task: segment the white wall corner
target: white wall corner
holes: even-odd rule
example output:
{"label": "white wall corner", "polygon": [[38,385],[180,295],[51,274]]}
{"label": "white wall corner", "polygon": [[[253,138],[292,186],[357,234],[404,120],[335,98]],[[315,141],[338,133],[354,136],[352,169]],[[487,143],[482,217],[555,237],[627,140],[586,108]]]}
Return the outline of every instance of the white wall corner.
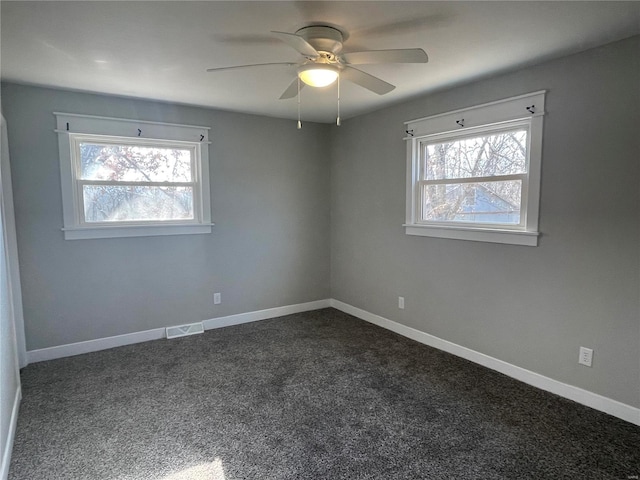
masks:
{"label": "white wall corner", "polygon": [[448,341],[366,311],[335,299],[330,300],[331,307],[421,343],[447,352],[491,369],[528,384],[629,422],[640,426],[640,409],[592,392],[553,379]]}

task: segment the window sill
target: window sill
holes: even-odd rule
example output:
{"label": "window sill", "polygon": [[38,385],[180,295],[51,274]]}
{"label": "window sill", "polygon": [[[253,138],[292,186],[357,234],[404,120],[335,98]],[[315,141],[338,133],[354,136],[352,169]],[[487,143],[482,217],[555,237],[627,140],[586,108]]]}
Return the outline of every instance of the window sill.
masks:
{"label": "window sill", "polygon": [[66,240],[109,238],[151,236],[174,235],[197,234],[206,234],[211,233],[213,224],[193,224],[189,225],[160,225],[108,226],[80,227],[62,228]]}
{"label": "window sill", "polygon": [[406,234],[410,235],[425,236],[439,238],[474,241],[497,243],[530,246],[537,246],[538,240],[539,232],[521,231],[482,228],[451,226],[417,225],[419,224],[404,224]]}

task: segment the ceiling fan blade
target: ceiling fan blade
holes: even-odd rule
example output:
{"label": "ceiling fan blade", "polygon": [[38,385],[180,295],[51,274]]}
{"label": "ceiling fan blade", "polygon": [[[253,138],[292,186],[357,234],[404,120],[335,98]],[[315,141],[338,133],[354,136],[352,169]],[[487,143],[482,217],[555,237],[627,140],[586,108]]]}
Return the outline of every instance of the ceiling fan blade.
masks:
{"label": "ceiling fan blade", "polygon": [[280,32],[272,31],[271,33],[284,42],[296,50],[303,55],[314,58],[320,55],[318,51],[312,46],[303,38],[295,34],[288,33],[284,32]]}
{"label": "ceiling fan blade", "polygon": [[366,51],[343,53],[340,58],[347,64],[367,64],[390,63],[428,63],[428,57],[425,50],[418,48],[412,49],[396,49],[384,50]]}
{"label": "ceiling fan blade", "polygon": [[233,66],[214,68],[210,68],[205,71],[210,72],[229,70],[247,68],[279,65],[292,66],[297,65],[296,63],[286,62],[279,62],[275,63],[252,64]]}
{"label": "ceiling fan blade", "polygon": [[[288,99],[296,97],[298,93],[298,83],[299,81],[297,77],[296,77],[292,83],[289,86],[283,93],[280,97],[281,101],[283,99]],[[304,86],[304,82],[300,82],[300,90],[305,87]]]}
{"label": "ceiling fan blade", "polygon": [[340,78],[350,81],[379,95],[383,95],[395,89],[395,86],[367,73],[352,67],[345,67],[340,74]]}

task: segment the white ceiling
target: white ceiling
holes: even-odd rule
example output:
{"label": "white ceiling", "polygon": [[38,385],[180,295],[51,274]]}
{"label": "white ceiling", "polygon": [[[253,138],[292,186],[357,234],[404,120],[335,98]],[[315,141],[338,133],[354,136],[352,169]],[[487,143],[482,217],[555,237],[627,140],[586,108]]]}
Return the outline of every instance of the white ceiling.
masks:
{"label": "white ceiling", "polygon": [[[298,62],[300,54],[268,34],[271,30],[293,32],[306,25],[319,23],[337,26],[349,35],[343,51],[422,47],[431,57],[428,64],[394,65],[366,65],[358,67],[397,86],[393,92],[380,96],[344,81],[341,86],[341,117],[349,118],[419,94],[583,50],[640,33],[640,2],[539,2],[517,1],[502,2],[310,1],[204,1],[110,1],[37,2],[1,1],[1,74],[2,80],[199,105],[286,118],[297,118],[296,99],[279,100],[280,95],[295,77],[295,67],[274,66],[206,74],[206,68],[262,62]],[[308,89],[302,91],[302,118],[309,121],[335,122],[336,88]]]}

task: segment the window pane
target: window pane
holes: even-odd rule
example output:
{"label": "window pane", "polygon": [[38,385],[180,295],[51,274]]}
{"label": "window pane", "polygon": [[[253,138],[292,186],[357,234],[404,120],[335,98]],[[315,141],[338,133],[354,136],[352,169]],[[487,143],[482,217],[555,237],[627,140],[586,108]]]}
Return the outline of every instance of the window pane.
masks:
{"label": "window pane", "polygon": [[179,220],[194,219],[193,200],[193,189],[189,187],[154,187],[132,186],[92,185],[83,185],[85,221],[90,223],[97,222],[142,221]]}
{"label": "window pane", "polygon": [[175,182],[192,182],[191,154],[193,152],[189,149],[154,147],[130,145],[102,145],[94,143],[80,143],[81,171],[80,177],[85,180],[124,181]]}
{"label": "window pane", "polygon": [[430,180],[480,177],[526,173],[526,165],[527,131],[523,129],[507,132],[502,132],[486,136],[462,139],[450,142],[422,145],[422,179]]}
{"label": "window pane", "polygon": [[423,221],[473,222],[480,223],[520,224],[521,186],[521,180],[494,182],[433,185],[425,185],[423,192]]}

